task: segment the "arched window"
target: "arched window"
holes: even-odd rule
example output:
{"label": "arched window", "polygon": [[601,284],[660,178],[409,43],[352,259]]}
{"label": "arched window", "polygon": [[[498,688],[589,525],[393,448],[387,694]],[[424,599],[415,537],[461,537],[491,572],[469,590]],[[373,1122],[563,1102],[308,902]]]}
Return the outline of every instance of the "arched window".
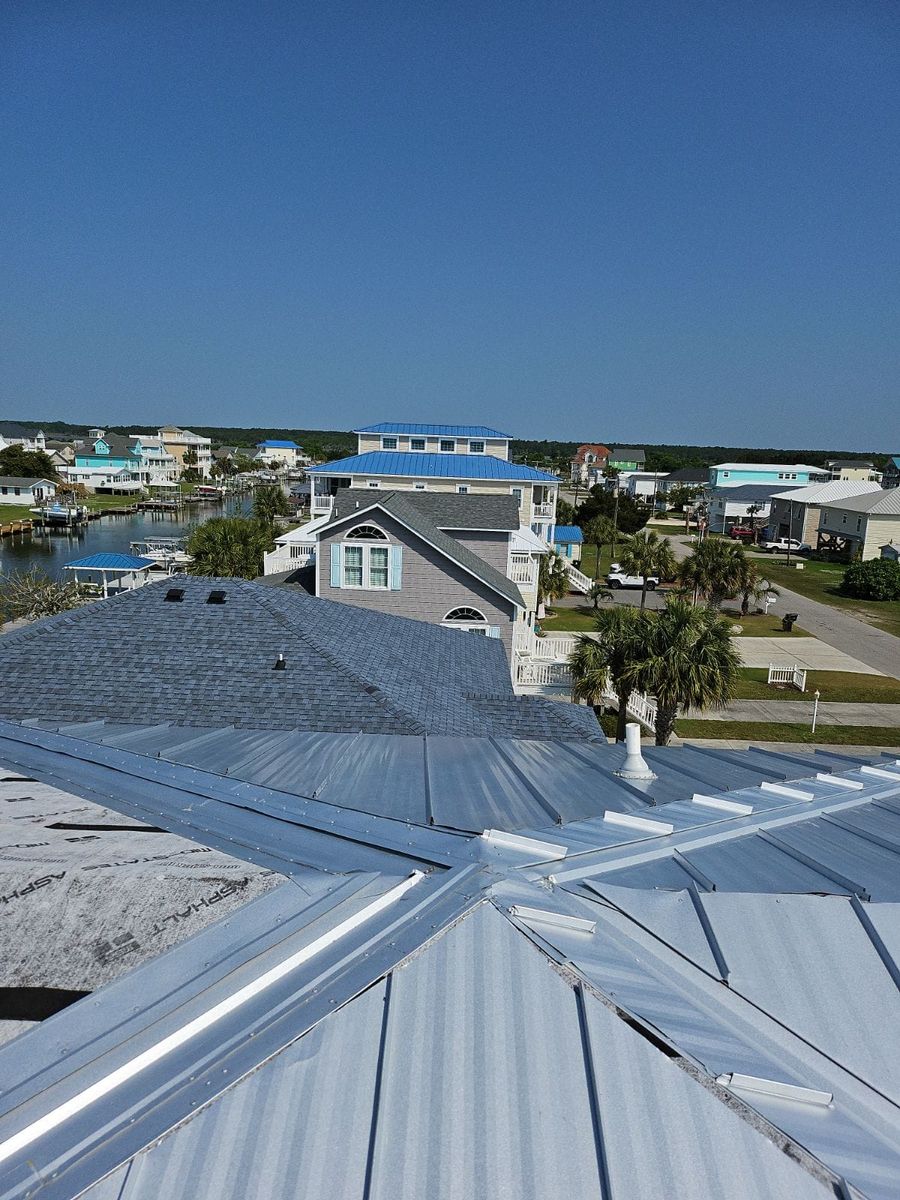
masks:
{"label": "arched window", "polygon": [[380,529],[372,525],[361,525],[350,530],[345,536],[345,540],[351,541],[366,540],[364,541],[378,540],[387,541],[387,535]]}
{"label": "arched window", "polygon": [[482,623],[487,624],[487,619],[481,612],[473,608],[465,606],[461,606],[453,609],[444,618],[444,622]]}

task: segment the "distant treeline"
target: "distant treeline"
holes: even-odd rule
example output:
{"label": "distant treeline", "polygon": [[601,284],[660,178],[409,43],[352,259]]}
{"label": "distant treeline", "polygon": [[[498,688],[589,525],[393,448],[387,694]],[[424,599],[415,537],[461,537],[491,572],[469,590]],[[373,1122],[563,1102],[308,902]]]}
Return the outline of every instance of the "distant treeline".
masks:
{"label": "distant treeline", "polygon": [[[896,449],[885,452],[851,451],[842,448],[824,449],[782,449],[751,447],[656,444],[613,440],[605,441],[606,446],[625,445],[641,446],[645,450],[647,471],[667,471],[690,467],[700,468],[723,461],[798,463],[820,466],[829,458],[871,459],[879,469]],[[214,446],[227,445],[250,448],[267,439],[295,440],[313,457],[321,459],[336,458],[356,453],[357,437],[348,431],[287,428],[263,428],[209,427],[186,422],[186,427],[201,435],[211,437]],[[511,443],[511,454],[514,461],[546,466],[566,468],[580,443],[572,441],[528,440],[513,439]],[[30,428],[41,428],[49,435],[58,435],[64,438],[84,434],[87,426],[55,421],[22,420],[14,423]],[[154,431],[160,426],[151,422],[106,426],[110,432],[126,434],[139,430]]]}
{"label": "distant treeline", "polygon": [[[626,445],[643,447],[646,457],[646,471],[668,471],[693,467],[700,468],[722,462],[745,462],[800,463],[822,467],[827,459],[839,458],[872,460],[879,469],[884,465],[890,452],[849,451],[840,448],[815,450],[805,449],[781,449],[750,447],[655,444],[609,440],[603,443],[608,446]],[[571,442],[515,440],[510,443],[514,460],[535,465],[545,464],[567,465],[580,443]]]}

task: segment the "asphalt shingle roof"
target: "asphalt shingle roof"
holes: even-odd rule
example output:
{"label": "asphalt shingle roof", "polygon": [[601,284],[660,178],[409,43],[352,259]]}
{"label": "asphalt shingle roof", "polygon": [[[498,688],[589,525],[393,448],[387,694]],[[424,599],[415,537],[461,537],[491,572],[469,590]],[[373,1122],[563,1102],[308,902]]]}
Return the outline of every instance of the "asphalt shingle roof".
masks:
{"label": "asphalt shingle roof", "polygon": [[[536,720],[534,706],[513,695],[504,647],[499,640],[464,636],[434,625],[308,596],[298,590],[270,588],[243,580],[176,576],[46,619],[0,637],[1,714],[13,719],[108,720],[145,724],[172,721],[191,726],[239,726],[262,729],[409,734],[438,733],[490,736],[497,730],[508,736],[535,736],[535,725],[542,725],[545,737],[582,738],[573,727],[569,706],[547,701],[543,722]],[[490,696],[495,725],[475,700]],[[181,602],[166,602],[165,594],[176,587],[185,590]],[[225,591],[224,604],[206,603],[213,590]],[[285,654],[285,670],[273,670],[279,652]]]}
{"label": "asphalt shingle roof", "polygon": [[[462,530],[517,531],[520,526],[519,507],[515,497],[499,495],[461,494],[446,492],[426,492],[404,491],[400,493],[438,528],[447,531],[455,529]],[[335,498],[334,517],[338,519],[360,508],[370,506],[373,501],[373,489],[345,488],[339,490]]]}
{"label": "asphalt shingle roof", "polygon": [[491,479],[545,483],[559,483],[557,476],[525,465],[511,463],[492,455],[443,454],[394,451],[369,451],[308,469],[308,474],[335,475],[390,475],[411,478]]}

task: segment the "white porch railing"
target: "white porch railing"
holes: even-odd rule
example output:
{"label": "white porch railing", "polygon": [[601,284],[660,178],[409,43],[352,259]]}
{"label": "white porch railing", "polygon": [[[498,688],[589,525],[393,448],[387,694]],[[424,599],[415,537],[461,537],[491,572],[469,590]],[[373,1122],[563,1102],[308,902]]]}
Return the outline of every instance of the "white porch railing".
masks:
{"label": "white porch railing", "polygon": [[569,688],[571,684],[571,672],[569,667],[566,663],[523,659],[516,664],[516,684],[521,686],[552,687],[564,687]]}
{"label": "white porch railing", "polygon": [[549,661],[566,662],[575,644],[573,639],[565,637],[537,637],[531,629],[520,627],[514,637],[513,648],[514,652],[524,657]]}
{"label": "white porch railing", "polygon": [[807,673],[806,669],[801,669],[795,664],[791,667],[776,667],[770,663],[768,670],[768,684],[779,683],[789,683],[800,691],[805,692]]}
{"label": "white porch railing", "polygon": [[567,562],[566,568],[568,579],[574,590],[579,591],[586,595],[589,594],[590,589],[594,581],[584,574],[573,565]]}
{"label": "white porch railing", "polygon": [[334,504],[334,496],[330,495],[318,495],[314,494],[311,498],[311,511],[313,514],[318,513],[326,513],[330,512]]}
{"label": "white porch railing", "polygon": [[512,554],[508,576],[513,582],[521,584],[534,585],[537,578],[537,569],[533,558],[529,555]]}
{"label": "white porch railing", "polygon": [[276,546],[275,550],[264,554],[264,574],[268,575],[300,568],[307,565],[314,560],[316,543],[290,543]]}
{"label": "white porch railing", "polygon": [[551,503],[535,503],[532,507],[534,519],[552,519],[554,512],[554,505]]}

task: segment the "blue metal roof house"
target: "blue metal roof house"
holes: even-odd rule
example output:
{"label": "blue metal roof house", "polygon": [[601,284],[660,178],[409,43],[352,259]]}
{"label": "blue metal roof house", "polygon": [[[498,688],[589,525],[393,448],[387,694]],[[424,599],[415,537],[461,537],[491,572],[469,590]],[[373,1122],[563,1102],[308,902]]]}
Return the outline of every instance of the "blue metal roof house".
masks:
{"label": "blue metal roof house", "polygon": [[388,422],[358,428],[358,454],[308,469],[313,485],[311,508],[312,518],[330,513],[338,487],[376,488],[381,487],[404,490],[447,490],[460,492],[513,494],[519,499],[521,524],[547,541],[553,527],[559,477],[526,465],[509,462],[509,436],[488,426]]}
{"label": "blue metal roof house", "polygon": [[581,553],[580,548],[583,543],[583,536],[581,528],[576,525],[557,525],[554,529],[552,541],[554,548],[558,554],[568,559],[579,558]]}

